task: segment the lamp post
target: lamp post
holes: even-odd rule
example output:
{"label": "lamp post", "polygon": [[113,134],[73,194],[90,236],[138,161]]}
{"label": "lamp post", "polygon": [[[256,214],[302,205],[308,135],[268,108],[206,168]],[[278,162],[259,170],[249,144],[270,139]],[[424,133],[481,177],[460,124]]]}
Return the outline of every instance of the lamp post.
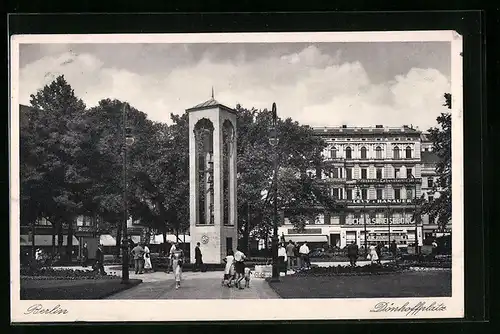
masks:
{"label": "lamp post", "polygon": [[417,195],[417,183],[415,178],[413,174],[410,174],[410,178],[412,178],[414,182],[415,193],[413,197],[414,207],[414,212],[415,232],[415,254],[418,255],[419,255],[418,237],[418,228],[419,216],[417,213],[417,199],[416,201]]}
{"label": "lamp post", "polygon": [[271,282],[279,282],[278,252],[278,223],[277,200],[278,200],[277,193],[278,189],[277,185],[278,177],[278,163],[277,146],[279,140],[277,134],[277,114],[276,105],[277,104],[273,103],[272,108],[272,120],[271,135],[269,139],[270,144],[273,146],[274,164],[274,174],[273,178],[274,196],[273,224],[272,251],[272,275]]}
{"label": "lamp post", "polygon": [[[364,201],[363,204],[363,216],[364,234],[364,255],[366,256],[368,252],[367,249],[368,245],[367,244],[367,233],[366,214],[366,205]],[[360,197],[360,192],[359,187],[356,194],[358,201],[361,196]]]}
{"label": "lamp post", "polygon": [[123,128],[122,134],[123,164],[123,180],[124,184],[123,191],[123,200],[124,204],[122,228],[123,229],[122,236],[122,252],[123,250],[122,259],[122,284],[129,284],[129,257],[128,234],[127,226],[128,214],[128,200],[127,196],[128,191],[127,168],[127,156],[128,146],[133,145],[134,139],[131,133],[131,129],[127,127],[127,112],[129,108],[128,104],[126,103],[122,105]]}

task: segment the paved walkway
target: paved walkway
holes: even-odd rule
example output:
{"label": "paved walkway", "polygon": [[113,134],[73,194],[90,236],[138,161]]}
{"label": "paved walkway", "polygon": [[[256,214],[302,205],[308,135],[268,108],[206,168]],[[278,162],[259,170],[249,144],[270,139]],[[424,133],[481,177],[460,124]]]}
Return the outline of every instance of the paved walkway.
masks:
{"label": "paved walkway", "polygon": [[[181,285],[180,289],[175,289],[175,283],[173,274],[167,274],[163,272],[156,272],[139,275],[131,273],[129,277],[143,279],[143,283],[135,287],[108,297],[108,299],[215,299],[263,299],[280,298],[269,286],[263,279],[252,279],[250,283],[250,287],[243,290],[221,286],[223,272],[189,272],[183,273]],[[117,272],[116,275],[121,275],[121,272]]]}

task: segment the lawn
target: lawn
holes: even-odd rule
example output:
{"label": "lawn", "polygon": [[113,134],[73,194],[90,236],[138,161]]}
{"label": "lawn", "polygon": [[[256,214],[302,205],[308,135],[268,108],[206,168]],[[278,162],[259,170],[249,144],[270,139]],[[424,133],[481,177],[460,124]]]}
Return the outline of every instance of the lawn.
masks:
{"label": "lawn", "polygon": [[451,296],[451,271],[442,271],[414,272],[413,271],[400,273],[363,276],[303,276],[301,277],[292,275],[281,278],[280,282],[269,282],[270,286],[283,298],[357,298],[410,297],[447,297]]}
{"label": "lawn", "polygon": [[104,298],[116,293],[133,287],[141,283],[143,280],[131,279],[129,284],[122,284],[120,279],[76,279],[71,280],[53,279],[43,279],[45,280],[31,279],[27,280],[21,279],[21,287],[20,296],[21,300],[92,300]]}

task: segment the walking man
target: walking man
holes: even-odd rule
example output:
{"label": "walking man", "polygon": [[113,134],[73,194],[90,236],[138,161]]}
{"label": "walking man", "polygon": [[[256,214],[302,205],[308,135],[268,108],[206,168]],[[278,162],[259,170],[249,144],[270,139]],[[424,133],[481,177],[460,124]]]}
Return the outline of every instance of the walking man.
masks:
{"label": "walking man", "polygon": [[140,243],[139,242],[132,250],[132,255],[134,259],[135,274],[143,274],[144,256],[145,252],[144,249]]}
{"label": "walking man", "polygon": [[308,247],[306,242],[304,242],[302,246],[299,249],[300,259],[301,257],[302,268],[306,267],[308,268],[310,267],[309,258],[309,251],[310,253],[309,247]]}
{"label": "walking man", "polygon": [[202,254],[200,248],[200,242],[197,242],[197,244],[195,248],[195,271],[201,270],[202,268],[203,263],[202,258]]}
{"label": "walking man", "polygon": [[86,241],[83,246],[82,251],[81,263],[82,267],[87,267],[88,255],[88,247]]}
{"label": "walking man", "polygon": [[103,265],[104,259],[104,255],[103,251],[102,246],[103,245],[99,244],[95,254],[96,260],[95,266],[94,270],[99,272],[101,275],[105,275],[104,264]]}
{"label": "walking man", "polygon": [[290,270],[294,268],[295,264],[295,246],[290,239],[289,242],[287,246],[286,247],[286,253],[288,261],[288,269]]}
{"label": "walking man", "polygon": [[390,246],[390,250],[393,256],[395,263],[397,260],[397,246],[395,240],[393,240]]}
{"label": "walking man", "polygon": [[356,261],[358,257],[359,251],[358,245],[353,241],[349,244],[347,249],[348,253],[348,256],[350,261],[350,265],[354,267],[355,265],[356,267]]}

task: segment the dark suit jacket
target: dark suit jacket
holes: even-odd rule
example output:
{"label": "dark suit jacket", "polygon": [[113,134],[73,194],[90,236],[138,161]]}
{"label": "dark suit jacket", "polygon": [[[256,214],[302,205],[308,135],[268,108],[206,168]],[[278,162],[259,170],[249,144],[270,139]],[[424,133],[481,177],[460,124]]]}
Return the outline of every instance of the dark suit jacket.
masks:
{"label": "dark suit jacket", "polygon": [[195,259],[197,260],[201,260],[202,258],[202,254],[200,249],[197,245],[195,248]]}
{"label": "dark suit jacket", "polygon": [[96,253],[96,260],[102,263],[104,259],[104,255],[101,249],[99,248],[97,248]]}
{"label": "dark suit jacket", "polygon": [[358,254],[358,245],[356,244],[352,244],[348,245],[348,255],[351,256],[357,256]]}

